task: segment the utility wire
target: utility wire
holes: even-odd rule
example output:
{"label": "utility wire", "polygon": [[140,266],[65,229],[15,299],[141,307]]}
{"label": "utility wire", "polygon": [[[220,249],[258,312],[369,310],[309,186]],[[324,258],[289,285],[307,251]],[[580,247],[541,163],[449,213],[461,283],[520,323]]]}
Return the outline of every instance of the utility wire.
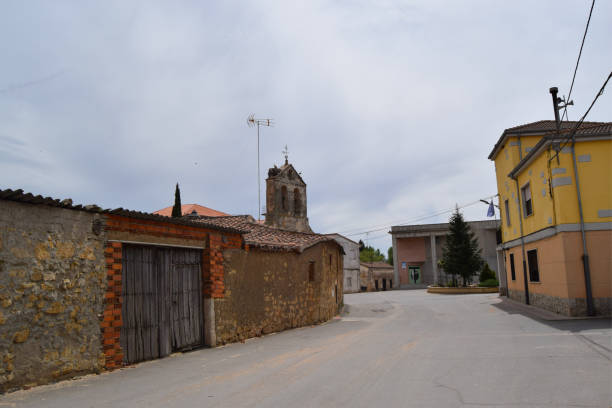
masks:
{"label": "utility wire", "polygon": [[571,84],[564,108],[564,111],[560,120],[563,121],[564,116],[569,120],[567,116],[567,104],[570,100],[576,76],[576,75],[580,60],[589,26],[593,10],[595,4],[595,0],[593,0],[590,10],[589,15],[585,29],[581,44],[572,79]]}
{"label": "utility wire", "polygon": [[[423,219],[431,218],[454,210],[455,208],[454,206],[452,209],[444,210],[435,213],[427,214],[418,217],[407,221],[404,219],[400,221],[390,221],[383,224],[379,224],[367,227],[359,227],[346,230],[342,231],[336,231],[335,233],[346,235],[356,235],[363,234],[366,232],[375,232],[380,231],[386,229],[391,225],[406,225],[413,222]],[[491,199],[497,197],[497,194],[482,198],[484,199]],[[474,201],[474,202],[458,207],[461,208],[471,205],[479,201]]]}
{"label": "utility wire", "polygon": [[[481,202],[481,199],[475,201],[448,209],[443,210],[438,212],[422,216],[397,224],[399,226],[407,225],[414,222],[438,216],[447,213],[454,211],[456,209],[462,209]],[[362,231],[350,233],[342,232],[340,234],[348,236],[354,236],[368,234],[372,232],[376,232],[386,230],[390,228],[388,224],[381,228],[370,229],[366,231]],[[490,199],[495,197],[498,195],[493,195],[485,198]],[[386,232],[385,234],[378,237],[387,236]]]}
{"label": "utility wire", "polygon": [[597,93],[592,102],[587,110],[580,119],[571,130],[566,138],[560,144],[559,148],[555,154],[549,160],[549,162],[558,157],[561,150],[568,144],[570,140],[573,140],[576,132],[587,116],[594,105],[598,99],[604,92],[606,86],[612,77],[612,70],[604,82],[598,93]]}
{"label": "utility wire", "polygon": [[7,87],[0,89],[0,94],[9,92],[23,88],[25,88],[45,82],[52,80],[64,74],[67,70],[61,70],[50,75],[30,81],[17,84],[9,85]]}

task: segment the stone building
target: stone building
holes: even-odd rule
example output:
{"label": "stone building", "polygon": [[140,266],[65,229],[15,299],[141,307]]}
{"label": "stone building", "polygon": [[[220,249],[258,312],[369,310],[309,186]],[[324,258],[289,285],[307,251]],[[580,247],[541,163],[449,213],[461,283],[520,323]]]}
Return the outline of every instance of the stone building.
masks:
{"label": "stone building", "polygon": [[381,261],[374,262],[360,262],[360,290],[364,292],[367,291],[381,291],[391,290],[393,287],[393,266]]}
{"label": "stone building", "polygon": [[266,202],[265,225],[270,227],[292,231],[312,233],[307,216],[307,206],[306,185],[301,176],[289,162],[286,156],[284,165],[279,168],[275,166],[269,169],[266,181]]}
{"label": "stone building", "polygon": [[344,253],[343,261],[344,265],[343,271],[344,281],[343,285],[344,289],[344,293],[354,293],[360,291],[360,272],[359,249],[359,244],[339,234],[335,233],[333,234],[327,234],[327,236],[333,238],[343,247]]}
{"label": "stone building", "polygon": [[[404,289],[419,288],[446,280],[446,276],[438,267],[438,260],[442,258],[442,253],[449,229],[449,223],[441,223],[439,224],[432,224],[397,226],[391,228],[394,261],[394,277],[395,287]],[[500,223],[499,219],[467,222],[477,238],[482,251],[481,256],[496,273],[499,269],[497,247],[497,230]]]}
{"label": "stone building", "polygon": [[244,247],[229,249],[223,252],[224,284],[224,296],[214,299],[216,344],[222,344],[291,328],[323,322],[338,314],[343,303],[343,248],[333,239],[324,235],[281,230],[257,223],[250,215],[225,217],[199,218],[205,223],[243,231]]}
{"label": "stone building", "polygon": [[[0,392],[21,387],[47,383],[81,374],[120,367],[125,364],[165,356],[174,351],[206,344],[214,346],[214,316],[211,312],[212,299],[224,296],[223,250],[243,246],[242,232],[236,229],[120,209],[104,210],[97,207],[72,205],[71,200],[61,201],[10,190],[0,190],[0,360]],[[139,325],[141,321],[153,321],[154,325]]]}
{"label": "stone building", "polygon": [[191,217],[173,218],[121,209],[103,210],[95,206],[78,206],[67,200],[61,201],[10,190],[0,190],[0,392],[27,386],[42,384],[82,374],[112,369],[140,361],[163,357],[173,352],[206,345],[212,346],[284,329],[323,322],[338,313],[343,303],[343,249],[334,239],[318,234],[281,230],[259,224],[250,217]]}

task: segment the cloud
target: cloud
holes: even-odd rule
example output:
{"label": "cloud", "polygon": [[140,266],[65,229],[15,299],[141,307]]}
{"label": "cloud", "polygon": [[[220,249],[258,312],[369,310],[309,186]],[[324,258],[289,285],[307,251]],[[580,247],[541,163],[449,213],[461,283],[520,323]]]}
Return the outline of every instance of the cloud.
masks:
{"label": "cloud", "polygon": [[[281,150],[288,144],[291,161],[307,181],[310,224],[320,232],[355,230],[417,218],[496,193],[494,167],[485,157],[506,127],[551,117],[549,86],[557,86],[566,94],[588,10],[583,3],[546,1],[535,4],[503,4],[484,1],[359,1],[179,3],[153,2],[62,3],[29,5],[9,3],[0,17],[0,45],[4,51],[0,75],[0,98],[0,167],[3,188],[23,188],[34,193],[73,198],[77,202],[152,211],[172,204],[174,183],[180,181],[184,202],[194,202],[234,214],[257,213],[257,147],[255,130],[246,126],[247,115],[275,118],[275,127],[261,129],[261,175],[283,160]],[[612,64],[612,30],[606,20],[612,5],[597,3],[576,81],[572,119],[588,106]],[[612,102],[605,94],[590,115],[593,120],[609,120]],[[466,207],[467,218],[483,218],[487,207]],[[384,231],[377,237],[369,235],[382,250],[391,244]],[[56,72],[65,72],[49,81],[37,81]],[[445,215],[418,222],[445,221]]]}

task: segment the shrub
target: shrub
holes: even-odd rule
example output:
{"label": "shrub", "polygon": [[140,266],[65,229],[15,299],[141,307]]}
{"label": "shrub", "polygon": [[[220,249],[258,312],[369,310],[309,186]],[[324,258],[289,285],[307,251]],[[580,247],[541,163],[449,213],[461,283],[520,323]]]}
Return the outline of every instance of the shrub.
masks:
{"label": "shrub", "polygon": [[499,283],[497,279],[493,278],[494,279],[488,279],[484,281],[481,281],[479,285],[481,287],[498,287],[499,285]]}
{"label": "shrub", "polygon": [[480,282],[484,282],[488,280],[495,279],[496,279],[496,275],[494,271],[492,270],[491,269],[487,263],[484,263],[484,264],[480,272],[479,279]]}

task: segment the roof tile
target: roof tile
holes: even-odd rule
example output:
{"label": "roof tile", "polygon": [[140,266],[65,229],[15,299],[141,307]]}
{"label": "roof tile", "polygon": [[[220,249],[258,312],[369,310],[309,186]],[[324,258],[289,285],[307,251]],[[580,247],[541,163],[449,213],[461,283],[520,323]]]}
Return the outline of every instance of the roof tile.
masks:
{"label": "roof tile", "polygon": [[227,227],[238,229],[245,232],[243,236],[246,244],[270,250],[281,250],[302,252],[304,250],[320,242],[337,242],[332,238],[326,235],[311,233],[304,233],[278,229],[260,224],[249,215],[238,215],[240,216],[212,217],[198,217],[204,222]]}

